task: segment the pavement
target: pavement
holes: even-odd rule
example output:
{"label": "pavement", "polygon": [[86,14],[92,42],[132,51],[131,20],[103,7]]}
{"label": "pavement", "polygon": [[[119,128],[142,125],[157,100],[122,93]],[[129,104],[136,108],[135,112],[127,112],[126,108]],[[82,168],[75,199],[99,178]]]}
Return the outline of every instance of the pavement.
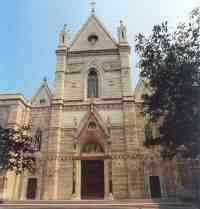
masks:
{"label": "pavement", "polygon": [[136,200],[130,199],[132,200],[115,200],[111,201],[103,200],[91,200],[71,201],[67,201],[63,200],[57,201],[34,200],[22,201],[3,201],[0,205],[0,209],[198,209],[197,207],[190,203],[186,203],[176,200],[163,200],[141,199],[134,199]]}

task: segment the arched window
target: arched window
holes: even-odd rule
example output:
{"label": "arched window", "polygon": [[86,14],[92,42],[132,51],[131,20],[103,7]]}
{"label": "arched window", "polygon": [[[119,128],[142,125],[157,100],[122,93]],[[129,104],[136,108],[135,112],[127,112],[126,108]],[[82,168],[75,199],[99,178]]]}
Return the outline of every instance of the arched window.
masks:
{"label": "arched window", "polygon": [[32,200],[36,199],[37,193],[37,189],[38,185],[37,178],[29,178],[27,184],[26,198],[31,200],[32,198]]}
{"label": "arched window", "polygon": [[42,137],[42,133],[41,129],[38,128],[35,134],[34,145],[35,149],[38,151],[42,150],[41,149]]}
{"label": "arched window", "polygon": [[97,98],[99,96],[98,93],[98,77],[97,73],[95,69],[91,69],[88,75],[88,98]]}

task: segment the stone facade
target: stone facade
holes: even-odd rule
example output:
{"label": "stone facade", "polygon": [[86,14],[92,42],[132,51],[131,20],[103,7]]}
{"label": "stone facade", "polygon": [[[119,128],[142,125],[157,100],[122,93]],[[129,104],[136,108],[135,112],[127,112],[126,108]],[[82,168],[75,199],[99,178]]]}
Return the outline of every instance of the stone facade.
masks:
{"label": "stone facade", "polygon": [[[129,59],[130,53],[130,47],[127,40],[126,28],[122,21],[118,29],[118,41],[114,40],[93,13],[71,44],[68,37],[68,33],[64,30],[59,34],[59,43],[56,52],[57,59],[54,90],[51,92],[45,79],[30,103],[21,95],[0,95],[0,126],[16,128],[31,121],[33,135],[40,129],[42,133],[41,155],[38,159],[37,171],[33,174],[27,172],[17,176],[10,171],[4,177],[0,192],[2,198],[12,200],[27,200],[30,180],[37,179],[34,199],[50,200],[82,199],[82,187],[86,186],[83,182],[82,170],[83,162],[93,160],[104,162],[104,175],[103,179],[104,189],[103,197],[107,199],[144,198],[151,198],[156,192],[152,190],[157,187],[157,195],[161,197],[168,197],[183,193],[189,193],[195,189],[189,186],[187,175],[182,176],[185,169],[187,174],[191,171],[185,164],[177,161],[167,162],[162,160],[156,150],[147,150],[143,145],[145,138],[145,118],[140,114],[142,100],[141,95],[144,90],[140,81],[134,94],[131,88],[130,67]],[[98,79],[98,96],[88,98],[88,78],[90,69],[95,69]],[[153,182],[158,184],[152,187]],[[199,167],[198,161],[195,166]]]}

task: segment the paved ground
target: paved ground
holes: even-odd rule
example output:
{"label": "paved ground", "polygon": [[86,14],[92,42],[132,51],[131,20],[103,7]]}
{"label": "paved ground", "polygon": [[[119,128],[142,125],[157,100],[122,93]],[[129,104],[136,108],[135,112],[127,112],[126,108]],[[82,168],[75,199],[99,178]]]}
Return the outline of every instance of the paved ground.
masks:
{"label": "paved ground", "polygon": [[140,199],[142,200],[135,200],[111,201],[101,200],[73,201],[19,201],[5,202],[1,204],[0,205],[0,209],[115,209],[113,208],[120,209],[197,209],[197,207],[193,206],[190,204],[183,203],[178,201],[160,200],[148,200],[144,199],[144,200]]}

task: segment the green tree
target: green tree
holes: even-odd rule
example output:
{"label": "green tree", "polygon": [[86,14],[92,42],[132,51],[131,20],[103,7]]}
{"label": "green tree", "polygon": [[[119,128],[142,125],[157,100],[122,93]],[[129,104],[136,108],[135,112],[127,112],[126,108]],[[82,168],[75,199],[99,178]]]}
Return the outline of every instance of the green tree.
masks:
{"label": "green tree", "polygon": [[200,8],[196,8],[191,14],[187,22],[179,24],[174,32],[169,31],[167,22],[154,26],[151,35],[145,37],[145,36],[139,33],[136,37],[136,51],[140,58],[139,65],[141,69],[141,78],[149,92],[143,95],[144,102],[143,105],[143,113],[148,117],[150,122],[158,123],[162,117],[162,122],[159,129],[160,133],[160,137],[149,139],[145,142],[146,146],[160,145],[162,149],[161,153],[164,158],[172,158],[179,153],[184,157],[195,157],[199,154],[200,148],[199,144],[200,138]]}
{"label": "green tree", "polygon": [[4,128],[0,127],[0,170],[5,172],[6,171],[14,171],[17,175],[25,170],[32,172],[33,172],[35,168],[35,162],[36,160],[34,154],[37,150],[35,149],[34,142],[34,138],[29,134],[30,132],[30,126],[24,126],[18,129]]}

